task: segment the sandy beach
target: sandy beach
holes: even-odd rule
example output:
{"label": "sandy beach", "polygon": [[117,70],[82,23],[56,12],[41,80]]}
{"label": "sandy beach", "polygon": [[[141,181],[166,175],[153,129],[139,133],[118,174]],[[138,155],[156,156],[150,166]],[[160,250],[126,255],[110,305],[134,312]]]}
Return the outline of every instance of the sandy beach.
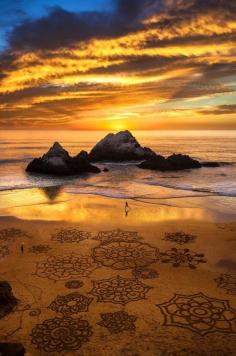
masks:
{"label": "sandy beach", "polygon": [[[9,282],[18,301],[17,307],[8,315],[0,320],[1,342],[21,342],[25,347],[28,355],[116,355],[180,355],[234,355],[236,344],[236,305],[235,272],[236,224],[231,215],[219,216],[213,211],[200,207],[196,198],[187,199],[192,208],[186,206],[186,200],[174,208],[164,201],[155,204],[129,200],[129,212],[124,211],[125,199],[113,199],[90,195],[70,196],[61,192],[58,197],[49,189],[51,200],[46,202],[43,196],[41,203],[32,204],[35,195],[39,203],[40,192],[36,190],[23,190],[14,193],[14,207],[10,202],[12,198],[11,191],[8,205],[4,202],[5,209],[1,209],[0,254],[0,278]],[[19,249],[24,241],[24,253]],[[27,195],[31,200],[31,204],[27,204]],[[25,206],[21,205],[25,198]]]}

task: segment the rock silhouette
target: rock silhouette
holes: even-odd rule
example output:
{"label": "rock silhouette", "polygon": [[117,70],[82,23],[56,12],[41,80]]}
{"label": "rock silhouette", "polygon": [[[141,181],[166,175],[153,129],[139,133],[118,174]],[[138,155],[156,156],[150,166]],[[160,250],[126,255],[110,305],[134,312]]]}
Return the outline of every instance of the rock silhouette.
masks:
{"label": "rock silhouette", "polygon": [[12,289],[10,285],[7,281],[1,281],[0,284],[0,319],[11,313],[11,312],[17,304],[17,300],[14,296],[12,292]]}
{"label": "rock silhouette", "polygon": [[66,176],[87,173],[98,173],[101,171],[98,167],[91,165],[88,159],[87,153],[85,151],[81,151],[78,155],[72,158],[66,150],[56,141],[53,146],[49,150],[49,151],[40,158],[35,159],[28,164],[26,171],[30,172],[34,172],[62,176]]}
{"label": "rock silhouette", "polygon": [[109,134],[95,145],[89,154],[89,159],[94,162],[99,161],[118,161],[143,160],[152,158],[156,156],[156,153],[149,148],[145,147],[142,147],[136,139],[128,130],[122,131],[115,134],[111,133]]}

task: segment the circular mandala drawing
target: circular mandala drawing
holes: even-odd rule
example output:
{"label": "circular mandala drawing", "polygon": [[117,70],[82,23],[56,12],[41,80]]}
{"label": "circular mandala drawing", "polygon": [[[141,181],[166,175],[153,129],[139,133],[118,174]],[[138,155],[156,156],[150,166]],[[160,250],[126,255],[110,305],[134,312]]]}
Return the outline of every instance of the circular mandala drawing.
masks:
{"label": "circular mandala drawing", "polygon": [[36,275],[43,278],[48,278],[54,280],[67,280],[76,277],[84,276],[88,276],[93,270],[97,268],[97,266],[91,258],[87,256],[83,256],[77,255],[72,253],[72,254],[64,256],[52,256],[48,257],[45,261],[37,263],[36,268]]}
{"label": "circular mandala drawing", "polygon": [[149,244],[137,242],[128,242],[121,241],[117,242],[111,242],[93,249],[93,256],[95,261],[100,263],[104,266],[113,268],[114,269],[130,269],[139,266],[141,267],[146,266],[155,262],[158,260],[158,249],[151,246]]}
{"label": "circular mandala drawing", "polygon": [[164,325],[186,328],[199,334],[202,335],[213,332],[236,333],[236,326],[235,322],[236,318],[236,310],[231,308],[228,301],[208,297],[201,293],[193,295],[180,295],[176,294],[169,302],[157,305],[159,306],[164,317]]}
{"label": "circular mandala drawing", "polygon": [[105,313],[101,314],[101,321],[97,323],[99,325],[107,328],[110,332],[111,333],[119,333],[125,331],[133,331],[136,329],[135,324],[136,319],[137,321],[137,316],[129,315],[127,312],[123,311],[117,311],[119,312],[109,313]]}
{"label": "circular mandala drawing", "polygon": [[187,234],[183,232],[179,231],[181,232],[167,233],[165,235],[164,240],[170,241],[181,245],[184,244],[189,243],[195,241],[196,237],[195,235]]}
{"label": "circular mandala drawing", "polygon": [[69,289],[76,289],[80,288],[85,284],[82,281],[78,280],[70,280],[72,281],[68,281],[65,283],[65,287]]}
{"label": "circular mandala drawing", "polygon": [[204,257],[204,254],[198,253],[193,252],[188,249],[180,249],[172,248],[172,249],[160,254],[160,258],[162,263],[170,263],[174,266],[172,267],[177,267],[181,266],[188,267],[194,269],[196,268],[199,263],[205,263],[207,262]]}
{"label": "circular mandala drawing", "polygon": [[92,329],[87,321],[82,319],[74,319],[69,317],[65,317],[61,318],[55,317],[57,318],[45,320],[42,324],[38,324],[33,329],[31,333],[32,338],[32,342],[37,348],[46,352],[53,352],[58,353],[64,351],[75,351],[81,348],[82,344],[89,341],[89,340],[92,335]]}
{"label": "circular mandala drawing", "polygon": [[23,231],[19,229],[13,228],[8,228],[0,230],[0,240],[3,241],[9,241],[9,242],[17,240],[15,239],[17,238],[28,238],[29,236]]}
{"label": "circular mandala drawing", "polygon": [[58,313],[61,313],[66,316],[70,316],[74,314],[76,314],[80,312],[87,312],[88,310],[89,304],[92,302],[93,298],[89,298],[78,293],[79,292],[75,292],[69,294],[65,296],[57,296],[55,300],[50,304],[49,308],[54,311]]}
{"label": "circular mandala drawing", "polygon": [[112,278],[98,281],[93,281],[93,288],[91,294],[97,297],[97,302],[108,302],[116,304],[120,304],[124,305],[130,302],[137,301],[145,298],[147,293],[152,287],[147,286],[136,279],[132,279],[120,277],[121,276],[117,276]]}
{"label": "circular mandala drawing", "polygon": [[132,273],[135,278],[148,279],[153,279],[158,277],[159,275],[159,274],[156,270],[140,267],[136,267],[132,272]]}
{"label": "circular mandala drawing", "polygon": [[70,228],[72,229],[63,229],[61,230],[56,234],[52,236],[52,240],[57,241],[61,243],[79,243],[79,242],[89,238],[92,235],[90,234],[92,233],[88,232],[81,231],[75,228]]}
{"label": "circular mandala drawing", "polygon": [[9,253],[9,249],[7,245],[4,245],[0,246],[0,259],[5,257],[5,256],[9,255],[10,251]]}
{"label": "circular mandala drawing", "polygon": [[41,244],[39,245],[33,245],[29,250],[29,252],[36,254],[47,253],[50,249],[51,251],[51,247],[49,245],[45,245]]}
{"label": "circular mandala drawing", "polygon": [[93,239],[100,241],[102,244],[105,243],[120,241],[124,241],[129,242],[136,241],[140,239],[142,239],[141,238],[138,233],[139,232],[128,231],[124,231],[120,229],[115,229],[117,230],[105,231],[100,231],[96,237]]}
{"label": "circular mandala drawing", "polygon": [[220,288],[224,289],[228,294],[236,295],[236,274],[221,274],[221,276],[215,279],[216,283],[217,283],[217,287]]}

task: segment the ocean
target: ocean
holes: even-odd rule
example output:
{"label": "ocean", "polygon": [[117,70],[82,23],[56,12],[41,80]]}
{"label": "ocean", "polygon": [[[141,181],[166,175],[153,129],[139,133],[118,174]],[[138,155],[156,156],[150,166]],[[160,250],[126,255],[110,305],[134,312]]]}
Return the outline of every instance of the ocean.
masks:
{"label": "ocean", "polygon": [[[1,130],[0,137],[1,156],[0,161],[0,200],[9,191],[29,188],[52,187],[62,187],[65,192],[71,194],[92,194],[116,198],[123,198],[127,199],[153,197],[157,195],[160,187],[171,188],[172,196],[177,197],[181,191],[181,195],[205,194],[236,198],[236,131],[134,131],[134,135],[142,145],[149,147],[162,155],[167,156],[173,153],[187,154],[201,161],[217,161],[230,163],[217,168],[204,168],[197,170],[193,170],[177,172],[155,172],[147,170],[142,170],[136,167],[136,162],[127,162],[120,164],[109,163],[98,165],[102,168],[105,166],[109,168],[109,172],[81,177],[72,177],[60,178],[38,175],[26,174],[25,169],[29,161],[44,154],[56,140],[72,155],[76,155],[83,149],[88,151],[101,139],[108,133],[101,131],[39,131],[27,130],[7,131]],[[170,198],[170,191],[166,189],[166,196],[162,192],[162,198]]]}

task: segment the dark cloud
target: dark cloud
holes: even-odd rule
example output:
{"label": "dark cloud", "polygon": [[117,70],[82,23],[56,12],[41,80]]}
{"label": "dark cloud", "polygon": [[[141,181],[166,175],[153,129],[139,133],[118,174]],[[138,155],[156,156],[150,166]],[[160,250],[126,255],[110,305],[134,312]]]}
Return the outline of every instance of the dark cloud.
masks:
{"label": "dark cloud", "polygon": [[119,14],[123,17],[127,18],[128,19],[135,19],[139,17],[147,16],[156,11],[158,11],[162,9],[164,4],[162,0],[117,0],[117,14]]}
{"label": "dark cloud", "polygon": [[47,16],[39,19],[25,22],[14,29],[9,36],[9,43],[12,49],[13,48],[28,50],[41,49],[56,49],[62,47],[68,47],[76,42],[76,43],[94,38],[100,38],[117,37],[134,29],[138,24],[134,21],[128,20],[123,12],[117,13],[88,12],[74,13],[65,10],[59,7],[53,7]]}
{"label": "dark cloud", "polygon": [[[187,1],[171,0],[173,1],[155,0],[113,0],[115,4],[113,12],[85,12],[75,13],[67,11],[59,7],[55,7],[51,8],[47,16],[35,20],[28,20],[16,26],[10,33],[8,39],[10,48],[21,50],[45,50],[56,49],[62,47],[69,47],[75,43],[77,43],[95,38],[108,38],[120,36],[142,28],[141,19],[156,14],[157,12],[162,14],[162,19],[149,26],[156,28],[162,31],[166,28],[176,30],[177,26],[191,21],[191,19],[202,14],[207,14],[209,11],[214,12],[219,11],[221,18],[224,13],[227,18],[236,18],[236,1],[228,0],[226,3],[220,0],[199,0],[189,1],[187,7],[182,5]],[[162,41],[150,38],[146,46],[160,46]],[[200,40],[199,37],[194,40]],[[188,39],[184,38],[185,42]],[[167,46],[167,43],[162,44]]]}
{"label": "dark cloud", "polygon": [[76,43],[94,38],[105,38],[116,37],[131,31],[137,30],[141,26],[139,22],[140,17],[144,17],[155,11],[159,11],[162,7],[162,0],[114,0],[115,4],[113,8],[117,9],[113,12],[85,12],[75,13],[67,11],[58,6],[51,8],[48,15],[39,19],[33,20],[28,20],[19,25],[17,25],[9,35],[8,39],[10,47],[23,50],[42,49],[52,49],[69,46],[76,42]]}

